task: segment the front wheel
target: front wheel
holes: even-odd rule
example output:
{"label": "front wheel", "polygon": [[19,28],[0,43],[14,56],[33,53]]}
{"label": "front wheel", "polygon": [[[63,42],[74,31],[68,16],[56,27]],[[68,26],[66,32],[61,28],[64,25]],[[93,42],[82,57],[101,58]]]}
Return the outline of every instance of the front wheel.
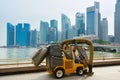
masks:
{"label": "front wheel", "polygon": [[61,69],[56,69],[54,73],[55,77],[58,78],[62,78],[64,75],[64,71]]}
{"label": "front wheel", "polygon": [[79,68],[76,70],[76,74],[80,76],[81,76],[85,73],[84,72],[82,68]]}

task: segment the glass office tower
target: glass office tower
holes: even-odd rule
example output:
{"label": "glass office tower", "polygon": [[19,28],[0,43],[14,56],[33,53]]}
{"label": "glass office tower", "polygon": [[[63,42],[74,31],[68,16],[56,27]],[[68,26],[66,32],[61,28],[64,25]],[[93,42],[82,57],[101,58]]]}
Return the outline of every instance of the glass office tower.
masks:
{"label": "glass office tower", "polygon": [[115,39],[115,43],[119,43],[120,45],[120,0],[117,0],[117,2],[115,6],[114,21],[114,31]]}
{"label": "glass office tower", "polygon": [[14,46],[14,27],[11,23],[7,23],[7,46]]}
{"label": "glass office tower", "polygon": [[45,44],[49,42],[49,26],[48,22],[41,21],[40,24],[40,37],[39,39],[40,41],[39,40],[40,44]]}
{"label": "glass office tower", "polygon": [[[50,20],[50,31],[52,35],[51,34],[52,38],[51,37],[49,38],[53,40],[51,41],[57,42],[58,40],[58,21],[56,20]],[[54,35],[54,36],[53,37],[53,35]]]}
{"label": "glass office tower", "polygon": [[77,36],[79,36],[85,34],[85,18],[84,14],[77,12],[75,17],[76,17],[75,23],[77,24],[75,25],[77,29]]}
{"label": "glass office tower", "polygon": [[30,35],[30,45],[33,47],[37,47],[38,35],[38,33],[36,29],[35,30],[31,30]]}
{"label": "glass office tower", "polygon": [[100,27],[100,23],[101,19],[100,21],[101,16],[99,10],[100,6],[99,8],[99,2],[95,2],[94,5],[95,6],[88,7],[87,10],[87,27],[86,25],[87,29],[87,33],[86,31],[87,35],[96,35],[98,38],[99,34],[99,30],[98,30]]}
{"label": "glass office tower", "polygon": [[61,35],[61,39],[62,41],[66,39],[68,39],[68,30],[71,26],[71,24],[70,20],[65,14],[61,14],[61,33],[62,31]]}
{"label": "glass office tower", "polygon": [[107,18],[103,18],[101,24],[101,33],[102,35],[101,40],[106,41],[108,41],[108,22]]}
{"label": "glass office tower", "polygon": [[26,46],[26,47],[30,46],[30,24],[26,23],[22,24],[23,23],[18,23],[18,25],[16,27],[16,45],[19,46]]}

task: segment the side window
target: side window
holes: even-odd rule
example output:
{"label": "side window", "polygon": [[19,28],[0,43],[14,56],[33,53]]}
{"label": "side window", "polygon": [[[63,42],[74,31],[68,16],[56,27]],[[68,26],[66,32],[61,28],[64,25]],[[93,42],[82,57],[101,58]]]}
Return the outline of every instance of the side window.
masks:
{"label": "side window", "polygon": [[65,54],[67,59],[73,59],[72,54],[72,52],[70,48],[72,47],[70,45],[66,47],[66,54]]}
{"label": "side window", "polygon": [[63,58],[65,55],[65,53],[62,51],[61,53]]}
{"label": "side window", "polygon": [[70,50],[68,49],[66,49],[66,54],[70,55]]}

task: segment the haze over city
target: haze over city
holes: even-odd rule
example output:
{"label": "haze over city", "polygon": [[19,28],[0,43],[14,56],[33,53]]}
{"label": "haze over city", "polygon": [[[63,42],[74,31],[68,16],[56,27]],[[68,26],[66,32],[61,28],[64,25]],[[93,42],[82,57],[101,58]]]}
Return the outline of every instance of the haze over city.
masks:
{"label": "haze over city", "polygon": [[86,0],[88,1],[82,0],[48,0],[50,1],[46,0],[9,0],[11,1],[5,0],[1,0],[0,3],[0,36],[0,45],[6,45],[6,23],[9,22],[15,25],[18,23],[22,23],[26,22],[30,24],[31,25],[31,29],[37,29],[39,32],[40,24],[40,20],[46,21],[49,22],[49,20],[54,19],[58,20],[59,28],[60,31],[61,23],[61,13],[63,13],[67,15],[70,19],[73,26],[75,23],[75,16],[76,12],[78,12],[86,14],[86,8],[94,5],[94,1],[96,1],[100,2],[100,8],[101,18],[107,18],[108,22],[108,34],[110,35],[114,35],[114,13],[116,0]]}

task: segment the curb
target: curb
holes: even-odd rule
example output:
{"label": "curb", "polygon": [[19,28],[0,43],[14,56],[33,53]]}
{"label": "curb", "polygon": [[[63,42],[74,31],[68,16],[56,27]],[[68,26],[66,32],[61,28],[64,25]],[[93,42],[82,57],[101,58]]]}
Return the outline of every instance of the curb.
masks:
{"label": "curb", "polygon": [[[26,66],[21,67],[23,66],[17,67],[12,67],[8,68],[10,67],[6,68],[1,68],[0,71],[0,76],[3,75],[15,74],[19,73],[17,74],[22,73],[26,73],[35,72],[39,72],[46,71],[47,68],[46,65],[41,65],[37,67],[33,66],[34,65],[30,66],[29,67],[26,63]],[[93,62],[93,67],[98,67],[105,66],[109,66],[120,65],[120,59],[118,60],[106,60],[100,61],[98,60],[97,62],[97,60]],[[21,63],[20,65],[22,65]]]}

